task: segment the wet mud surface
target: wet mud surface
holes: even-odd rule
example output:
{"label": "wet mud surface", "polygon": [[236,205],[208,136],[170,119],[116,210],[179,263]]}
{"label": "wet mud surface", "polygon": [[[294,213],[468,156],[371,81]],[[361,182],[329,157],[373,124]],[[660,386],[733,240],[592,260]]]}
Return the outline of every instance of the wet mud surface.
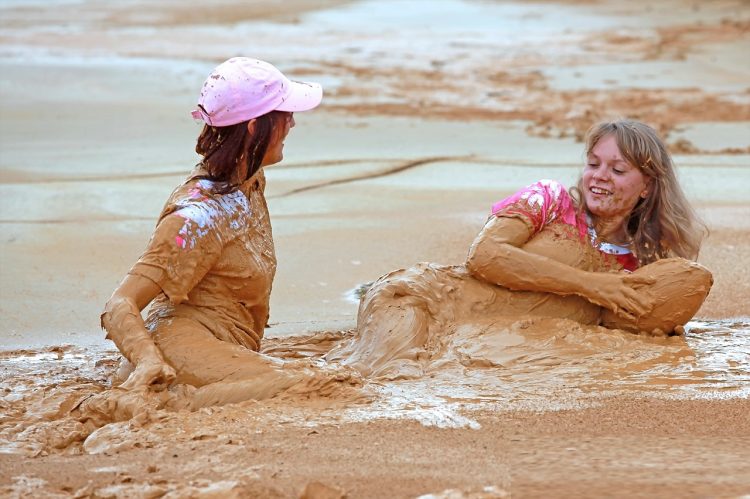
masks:
{"label": "wet mud surface", "polygon": [[[86,497],[199,497],[211,493],[242,498],[245,494],[290,497],[319,480],[330,490],[372,497],[381,485],[359,475],[363,467],[345,462],[375,452],[379,463],[384,449],[398,457],[382,467],[403,477],[396,496],[406,490],[439,493],[463,482],[462,494],[491,490],[481,497],[506,497],[511,491],[534,494],[540,485],[533,475],[517,476],[516,467],[559,452],[586,460],[598,455],[600,469],[621,468],[639,490],[649,490],[647,463],[667,459],[658,466],[682,470],[672,475],[674,481],[698,466],[695,446],[711,445],[711,457],[728,471],[738,470],[727,491],[750,485],[750,476],[742,473],[742,440],[727,436],[742,433],[750,383],[750,324],[742,321],[692,321],[685,336],[658,338],[557,321],[558,330],[551,331],[543,319],[498,321],[457,330],[451,351],[419,378],[365,380],[342,396],[292,395],[194,411],[149,407],[132,420],[110,423],[90,433],[68,413],[80,400],[108,389],[120,356],[113,350],[67,346],[3,351],[0,356],[2,366],[0,440],[5,494],[13,497],[34,494]],[[320,357],[336,345],[353,340],[353,330],[268,339],[263,352],[289,360],[306,358],[324,366]],[[441,479],[425,480],[425,468],[415,465],[424,459],[439,463],[455,453],[450,444],[478,448]],[[494,473],[478,472],[486,487],[454,474],[477,460],[495,459]],[[445,457],[419,453],[426,439],[445,439]],[[48,473],[52,464],[64,467],[84,465],[85,469],[60,479]],[[565,480],[565,490],[579,494],[588,484],[585,472],[581,482]],[[589,484],[586,494],[609,489]],[[322,462],[308,461],[326,448]],[[385,432],[376,439],[361,437],[372,432]],[[321,473],[320,463],[333,467]],[[651,490],[665,490],[663,482]],[[561,466],[551,465],[553,476]]]}
{"label": "wet mud surface", "polygon": [[[54,453],[104,452],[137,445],[141,438],[156,430],[175,431],[175,427],[164,421],[200,419],[200,414],[245,411],[255,420],[308,427],[383,419],[406,419],[441,428],[480,428],[472,413],[484,411],[551,411],[592,406],[609,397],[618,396],[718,400],[750,396],[750,323],[739,321],[708,321],[691,323],[685,336],[658,338],[564,321],[537,318],[462,325],[454,334],[447,352],[432,362],[422,377],[405,376],[398,379],[365,379],[342,395],[284,394],[268,401],[250,401],[228,408],[210,408],[197,411],[147,408],[138,418],[139,434],[127,434],[132,422],[115,423],[97,430],[90,438],[67,414],[88,396],[108,389],[120,357],[116,351],[67,345],[36,350],[12,350],[2,352],[3,377],[2,388],[4,452],[31,455]],[[322,356],[336,345],[353,340],[356,332],[349,331],[270,339],[262,352],[283,359],[310,359],[323,366]],[[336,370],[336,362],[325,366]]]}

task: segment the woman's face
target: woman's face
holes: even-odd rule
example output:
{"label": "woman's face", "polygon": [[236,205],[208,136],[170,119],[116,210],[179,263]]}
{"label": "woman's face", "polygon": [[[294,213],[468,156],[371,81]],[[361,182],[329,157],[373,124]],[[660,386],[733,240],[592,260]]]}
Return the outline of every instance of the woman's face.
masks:
{"label": "woman's face", "polygon": [[283,152],[284,142],[291,129],[295,124],[293,113],[289,112],[277,112],[282,115],[280,120],[277,121],[277,126],[272,135],[272,137],[265,155],[261,164],[263,166],[268,166],[280,162],[283,158]]}
{"label": "woman's face", "polygon": [[583,172],[583,195],[587,206],[592,215],[600,219],[619,217],[626,218],[635,206],[640,197],[646,197],[650,179],[637,167],[628,163],[623,157],[617,145],[615,135],[607,135],[599,140],[587,157],[587,163]]}

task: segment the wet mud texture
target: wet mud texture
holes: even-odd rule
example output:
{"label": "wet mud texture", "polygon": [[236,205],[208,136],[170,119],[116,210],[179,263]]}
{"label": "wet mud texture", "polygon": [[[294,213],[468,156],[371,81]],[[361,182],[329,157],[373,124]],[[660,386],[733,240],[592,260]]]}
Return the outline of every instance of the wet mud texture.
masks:
{"label": "wet mud texture", "polygon": [[[296,495],[312,481],[359,496],[373,497],[385,490],[400,498],[455,489],[467,494],[492,486],[492,497],[543,491],[553,479],[562,490],[590,497],[608,491],[667,493],[671,490],[697,494],[720,491],[734,495],[750,485],[750,478],[745,471],[749,374],[746,350],[748,324],[735,322],[691,323],[685,337],[654,338],[553,320],[560,329],[550,335],[550,319],[528,319],[483,325],[485,334],[477,338],[474,327],[456,332],[461,338],[454,357],[417,378],[372,381],[357,389],[367,397],[289,395],[267,400],[192,410],[149,407],[133,419],[104,426],[87,436],[81,423],[63,415],[82,398],[105,389],[116,368],[117,355],[111,351],[94,351],[73,347],[3,352],[1,490],[9,496],[48,494],[89,496],[164,495],[187,497],[215,491],[228,494]],[[314,362],[338,344],[352,340],[355,332],[328,332],[309,336],[267,340],[265,354]],[[714,483],[696,472],[703,466],[722,466]],[[75,473],[56,475],[50,469],[76,469]],[[652,470],[657,464],[666,473],[657,480]],[[571,478],[567,473],[580,465],[587,469]],[[398,479],[382,488],[384,478]],[[610,477],[602,484],[601,473]]]}

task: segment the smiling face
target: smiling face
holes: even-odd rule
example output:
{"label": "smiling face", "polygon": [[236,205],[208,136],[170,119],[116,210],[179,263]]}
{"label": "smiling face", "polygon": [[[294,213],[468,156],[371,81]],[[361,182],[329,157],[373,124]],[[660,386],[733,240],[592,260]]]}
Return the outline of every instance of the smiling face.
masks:
{"label": "smiling face", "polygon": [[591,214],[601,221],[609,219],[620,219],[624,222],[641,197],[646,197],[648,193],[649,178],[637,167],[627,162],[623,157],[617,144],[615,136],[610,134],[603,137],[596,143],[587,157],[587,163],[584,169],[582,183],[584,199],[587,207]]}

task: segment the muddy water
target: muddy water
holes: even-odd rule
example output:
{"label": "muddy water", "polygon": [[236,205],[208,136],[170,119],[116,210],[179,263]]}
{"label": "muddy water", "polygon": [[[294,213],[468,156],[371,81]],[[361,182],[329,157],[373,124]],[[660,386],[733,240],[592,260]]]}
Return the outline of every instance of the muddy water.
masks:
{"label": "muddy water", "polygon": [[[26,454],[99,452],[144,445],[144,439],[165,444],[188,427],[218,430],[227,416],[250,418],[258,424],[271,421],[304,426],[376,419],[413,419],[430,426],[479,428],[471,413],[477,409],[508,410],[555,410],[588,406],[607,396],[627,395],[678,398],[723,398],[750,397],[750,320],[696,321],[689,323],[685,336],[656,338],[555,320],[557,328],[550,331],[551,319],[508,319],[486,324],[478,323],[461,327],[455,332],[446,355],[432,363],[423,376],[410,379],[365,381],[361,387],[353,388],[359,396],[311,398],[286,396],[262,402],[253,401],[195,412],[152,407],[133,420],[110,424],[93,432],[66,415],[84,399],[109,387],[109,379],[117,367],[118,354],[113,350],[65,346],[0,352],[3,375],[0,390],[0,452]],[[320,332],[312,335],[269,339],[263,351],[284,358],[308,358],[324,366],[321,356],[339,343],[351,341],[355,332]]]}
{"label": "muddy water", "polygon": [[[461,327],[453,338],[452,359],[435,363],[425,376],[416,379],[378,383],[376,391],[382,396],[372,405],[351,411],[350,417],[408,417],[439,426],[478,426],[471,418],[471,409],[491,408],[498,410],[528,409],[535,410],[554,410],[588,405],[603,397],[621,395],[635,395],[677,398],[711,398],[748,397],[750,389],[750,322],[736,321],[691,322],[685,337],[654,338],[595,327],[585,327],[571,321],[553,321],[562,328],[552,332],[544,325],[554,320],[529,319]],[[485,332],[481,337],[474,334],[480,329]]]}

